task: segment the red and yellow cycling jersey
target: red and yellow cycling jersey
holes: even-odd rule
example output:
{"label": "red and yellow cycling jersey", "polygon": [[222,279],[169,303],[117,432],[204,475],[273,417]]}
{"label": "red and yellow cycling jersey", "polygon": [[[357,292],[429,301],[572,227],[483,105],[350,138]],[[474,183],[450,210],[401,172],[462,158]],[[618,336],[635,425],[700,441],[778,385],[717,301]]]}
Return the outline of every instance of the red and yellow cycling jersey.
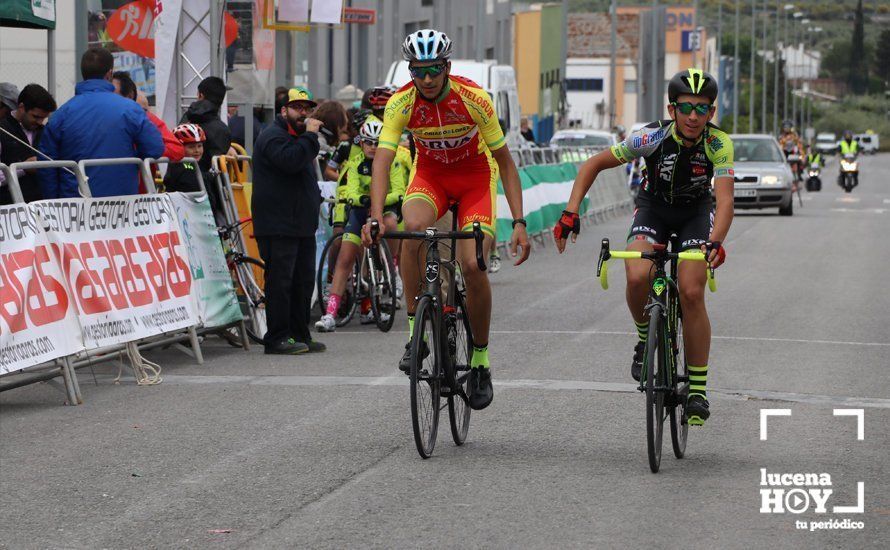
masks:
{"label": "red and yellow cycling jersey", "polygon": [[431,160],[443,164],[451,164],[476,160],[505,145],[505,140],[490,96],[478,85],[466,78],[450,75],[438,100],[429,101],[420,96],[413,83],[406,84],[391,97],[387,104],[384,116],[384,124],[378,147],[396,151],[403,130],[407,128],[413,136],[418,156],[418,169]]}

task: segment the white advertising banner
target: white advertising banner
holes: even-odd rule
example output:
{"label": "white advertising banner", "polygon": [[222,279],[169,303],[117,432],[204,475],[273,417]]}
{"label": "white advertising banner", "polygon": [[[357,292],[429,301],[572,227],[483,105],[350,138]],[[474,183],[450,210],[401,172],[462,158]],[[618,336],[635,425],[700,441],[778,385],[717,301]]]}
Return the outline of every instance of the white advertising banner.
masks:
{"label": "white advertising banner", "polygon": [[83,348],[77,317],[65,280],[47,237],[30,207],[23,204],[0,206],[0,375],[36,365],[77,352]]}
{"label": "white advertising banner", "polygon": [[172,203],[165,194],[121,197],[62,199],[36,202],[29,205],[47,235],[69,291],[70,304],[76,310],[84,345],[87,349],[124,343],[188,327],[198,323],[196,300],[192,293],[192,278],[189,267],[188,251],[180,231]]}

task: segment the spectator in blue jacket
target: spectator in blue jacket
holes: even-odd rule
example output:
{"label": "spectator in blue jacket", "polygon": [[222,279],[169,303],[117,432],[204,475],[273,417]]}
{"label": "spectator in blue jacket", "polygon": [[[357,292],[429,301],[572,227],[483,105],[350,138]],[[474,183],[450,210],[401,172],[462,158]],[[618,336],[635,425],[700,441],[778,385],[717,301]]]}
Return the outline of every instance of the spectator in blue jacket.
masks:
{"label": "spectator in blue jacket", "polygon": [[[129,157],[160,157],[165,149],[161,135],[138,104],[115,93],[112,81],[114,59],[110,52],[102,47],[86,50],[81,59],[81,73],[84,80],[76,85],[74,97],[59,108],[50,119],[41,137],[40,150],[54,160],[75,160]],[[91,193],[95,197],[138,194],[138,166],[133,165],[89,167],[87,171]],[[45,169],[37,172],[44,199],[80,197],[76,177],[63,170]]]}

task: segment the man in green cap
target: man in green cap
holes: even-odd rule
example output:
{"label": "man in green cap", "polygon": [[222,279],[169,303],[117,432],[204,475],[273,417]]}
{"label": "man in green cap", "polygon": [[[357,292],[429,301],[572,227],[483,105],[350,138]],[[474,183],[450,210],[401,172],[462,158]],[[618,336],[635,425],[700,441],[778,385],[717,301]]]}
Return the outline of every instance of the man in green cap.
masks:
{"label": "man in green cap", "polygon": [[315,235],[318,225],[321,197],[317,181],[316,166],[322,122],[310,116],[317,105],[309,89],[297,87],[289,89],[286,100],[274,122],[262,131],[254,147],[253,166],[254,187],[252,197],[252,212],[254,231],[260,254],[265,264],[265,286],[267,331],[264,338],[265,353],[289,355],[324,351],[325,345],[312,340],[309,329],[311,301],[314,283],[316,246]]}

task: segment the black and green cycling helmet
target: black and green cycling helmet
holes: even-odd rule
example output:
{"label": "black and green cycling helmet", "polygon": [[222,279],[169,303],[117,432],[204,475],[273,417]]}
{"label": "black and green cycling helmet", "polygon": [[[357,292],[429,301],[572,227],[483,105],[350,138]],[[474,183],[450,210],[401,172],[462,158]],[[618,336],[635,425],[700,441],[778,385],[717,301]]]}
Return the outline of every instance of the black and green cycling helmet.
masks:
{"label": "black and green cycling helmet", "polygon": [[680,72],[674,75],[669,82],[668,87],[668,97],[670,102],[675,102],[679,96],[684,94],[708,97],[712,104],[718,95],[718,85],[716,79],[708,73],[699,69],[691,68]]}

